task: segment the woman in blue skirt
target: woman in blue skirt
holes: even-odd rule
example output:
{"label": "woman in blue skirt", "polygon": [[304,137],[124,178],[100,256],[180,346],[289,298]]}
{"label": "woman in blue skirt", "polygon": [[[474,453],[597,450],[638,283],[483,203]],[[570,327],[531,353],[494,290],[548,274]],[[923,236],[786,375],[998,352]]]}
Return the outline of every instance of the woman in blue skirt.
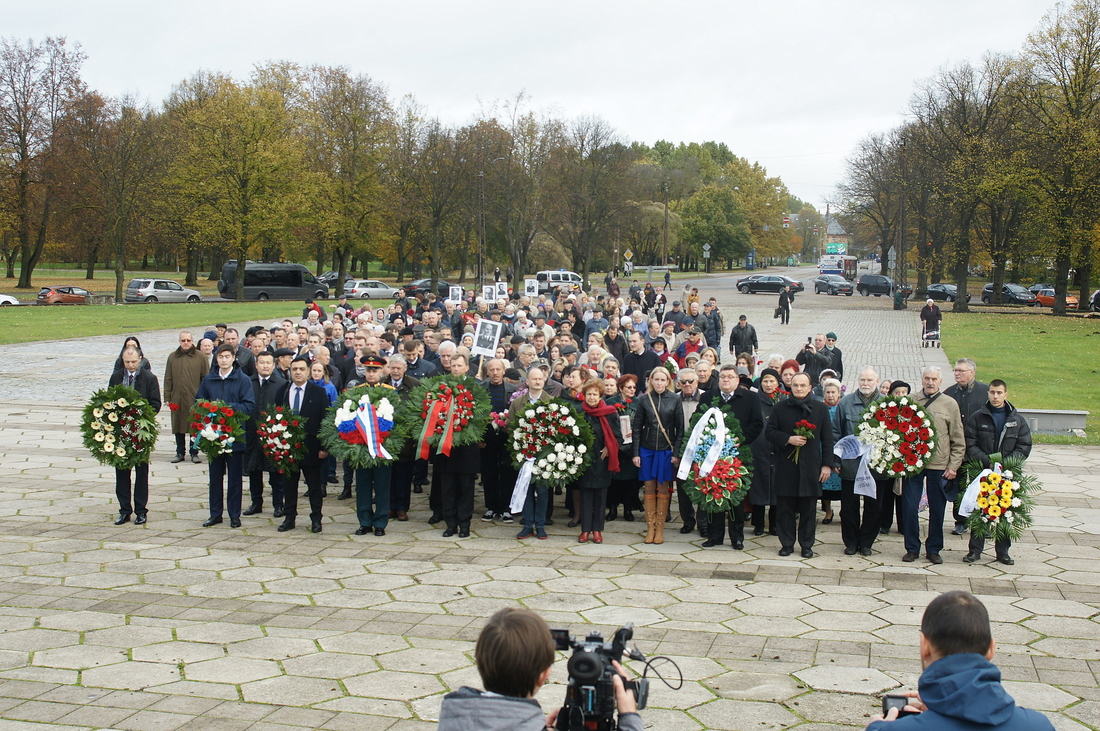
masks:
{"label": "woman in blue skirt", "polygon": [[635,399],[637,406],[632,425],[633,441],[638,450],[632,462],[639,468],[639,479],[644,483],[644,500],[647,522],[646,543],[663,543],[663,530],[670,503],[671,487],[684,430],[684,418],[679,396],[670,390],[671,377],[667,369],[658,366],[649,374],[646,391]]}

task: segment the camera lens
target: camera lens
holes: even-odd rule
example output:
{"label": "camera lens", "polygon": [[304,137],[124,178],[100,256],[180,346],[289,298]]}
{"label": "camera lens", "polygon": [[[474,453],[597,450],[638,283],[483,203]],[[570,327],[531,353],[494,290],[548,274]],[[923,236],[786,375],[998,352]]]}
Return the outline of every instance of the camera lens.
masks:
{"label": "camera lens", "polygon": [[596,682],[600,679],[603,668],[602,659],[596,653],[581,651],[571,656],[567,664],[568,674],[580,684],[591,684]]}

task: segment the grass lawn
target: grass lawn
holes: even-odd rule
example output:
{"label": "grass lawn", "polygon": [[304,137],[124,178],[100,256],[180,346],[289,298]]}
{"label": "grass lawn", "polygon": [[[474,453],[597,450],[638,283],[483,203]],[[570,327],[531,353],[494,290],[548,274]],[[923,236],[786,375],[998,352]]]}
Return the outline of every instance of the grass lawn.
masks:
{"label": "grass lawn", "polygon": [[[1008,400],[1019,408],[1041,408],[1089,411],[1085,439],[1067,436],[1035,435],[1035,440],[1047,443],[1100,445],[1100,359],[1100,319],[1017,314],[974,313],[962,316],[948,316],[941,324],[943,347],[951,362],[964,357],[972,358],[978,364],[978,379],[984,382],[999,378],[1008,383]],[[951,385],[950,374],[945,374],[945,385]]]}
{"label": "grass lawn", "polygon": [[231,324],[257,320],[271,322],[289,317],[296,322],[300,319],[303,305],[301,301],[268,301],[270,302],[178,304],[139,304],[119,306],[87,306],[79,305],[6,307],[1,310],[6,326],[0,330],[0,344],[6,344],[39,340],[47,334],[50,338],[63,339],[164,329],[210,327],[219,322]]}

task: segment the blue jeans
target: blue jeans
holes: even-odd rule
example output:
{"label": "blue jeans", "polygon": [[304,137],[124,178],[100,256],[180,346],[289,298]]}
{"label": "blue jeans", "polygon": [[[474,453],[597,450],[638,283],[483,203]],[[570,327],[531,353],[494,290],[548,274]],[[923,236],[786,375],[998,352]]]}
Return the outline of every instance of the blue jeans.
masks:
{"label": "blue jeans", "polygon": [[929,512],[928,525],[928,536],[925,544],[926,552],[930,554],[939,554],[944,547],[943,523],[947,501],[943,486],[943,470],[926,469],[920,473],[903,481],[902,508],[904,539],[906,551],[919,554],[921,545],[918,508],[923,489],[927,491]]}
{"label": "blue jeans", "polygon": [[390,504],[391,465],[384,465],[367,468],[359,468],[355,469],[357,514],[359,525],[365,528],[385,528],[388,524]]}
{"label": "blue jeans", "polygon": [[532,482],[529,487],[527,497],[523,509],[523,525],[525,529],[543,529],[545,525],[546,510],[548,502],[548,486]]}
{"label": "blue jeans", "polygon": [[209,502],[210,518],[221,518],[223,514],[223,480],[228,472],[225,498],[230,519],[239,519],[241,512],[241,507],[243,487],[243,476],[242,472],[244,451],[234,451],[228,454],[224,454],[209,462]]}

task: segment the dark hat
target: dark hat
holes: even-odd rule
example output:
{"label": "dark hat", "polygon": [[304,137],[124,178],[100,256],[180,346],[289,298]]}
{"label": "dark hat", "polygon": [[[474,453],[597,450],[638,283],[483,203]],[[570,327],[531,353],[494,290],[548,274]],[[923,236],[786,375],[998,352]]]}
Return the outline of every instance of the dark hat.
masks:
{"label": "dark hat", "polygon": [[522,344],[526,342],[525,338],[519,335],[514,335],[511,337],[510,344],[515,345]]}
{"label": "dark hat", "polygon": [[837,336],[834,332],[830,332],[826,334],[826,339],[838,340]]}
{"label": "dark hat", "polygon": [[504,378],[511,381],[517,381],[522,379],[522,374],[518,369],[514,368],[507,368],[504,374]]}
{"label": "dark hat", "polygon": [[279,348],[274,351],[274,356],[277,358],[285,356],[294,356],[296,351],[283,347],[285,348]]}
{"label": "dark hat", "polygon": [[676,306],[680,306],[681,304],[681,302],[679,301],[675,301],[672,303],[674,307]]}
{"label": "dark hat", "polygon": [[743,315],[740,315],[739,320],[743,321],[747,321],[747,317],[745,314],[741,314]]}
{"label": "dark hat", "polygon": [[559,351],[561,355],[571,355],[577,353],[578,349],[572,345],[565,345],[560,348]]}
{"label": "dark hat", "polygon": [[702,330],[698,326],[694,326],[690,329],[689,333],[692,334],[702,334]]}
{"label": "dark hat", "polygon": [[540,319],[546,320],[547,318],[545,313],[541,310],[534,315],[535,320]]}
{"label": "dark hat", "polygon": [[760,374],[761,382],[764,376],[770,375],[773,376],[778,383],[782,386],[782,382],[780,374],[773,368],[769,367],[762,370]]}
{"label": "dark hat", "polygon": [[226,329],[229,327],[224,323],[219,323],[215,325],[215,328],[221,328]]}
{"label": "dark hat", "polygon": [[366,368],[383,368],[386,364],[385,360],[379,356],[374,354],[368,354],[361,357],[359,362]]}
{"label": "dark hat", "polygon": [[399,336],[403,337],[406,336],[413,336],[415,333],[412,327],[404,327],[399,332]]}
{"label": "dark hat", "polygon": [[217,335],[216,331],[211,330],[204,333],[201,339],[208,339],[212,341],[217,341]]}
{"label": "dark hat", "polygon": [[900,380],[896,380],[890,383],[890,392],[893,393],[894,389],[900,387],[904,387],[908,389],[912,393],[912,387],[906,382]]}

